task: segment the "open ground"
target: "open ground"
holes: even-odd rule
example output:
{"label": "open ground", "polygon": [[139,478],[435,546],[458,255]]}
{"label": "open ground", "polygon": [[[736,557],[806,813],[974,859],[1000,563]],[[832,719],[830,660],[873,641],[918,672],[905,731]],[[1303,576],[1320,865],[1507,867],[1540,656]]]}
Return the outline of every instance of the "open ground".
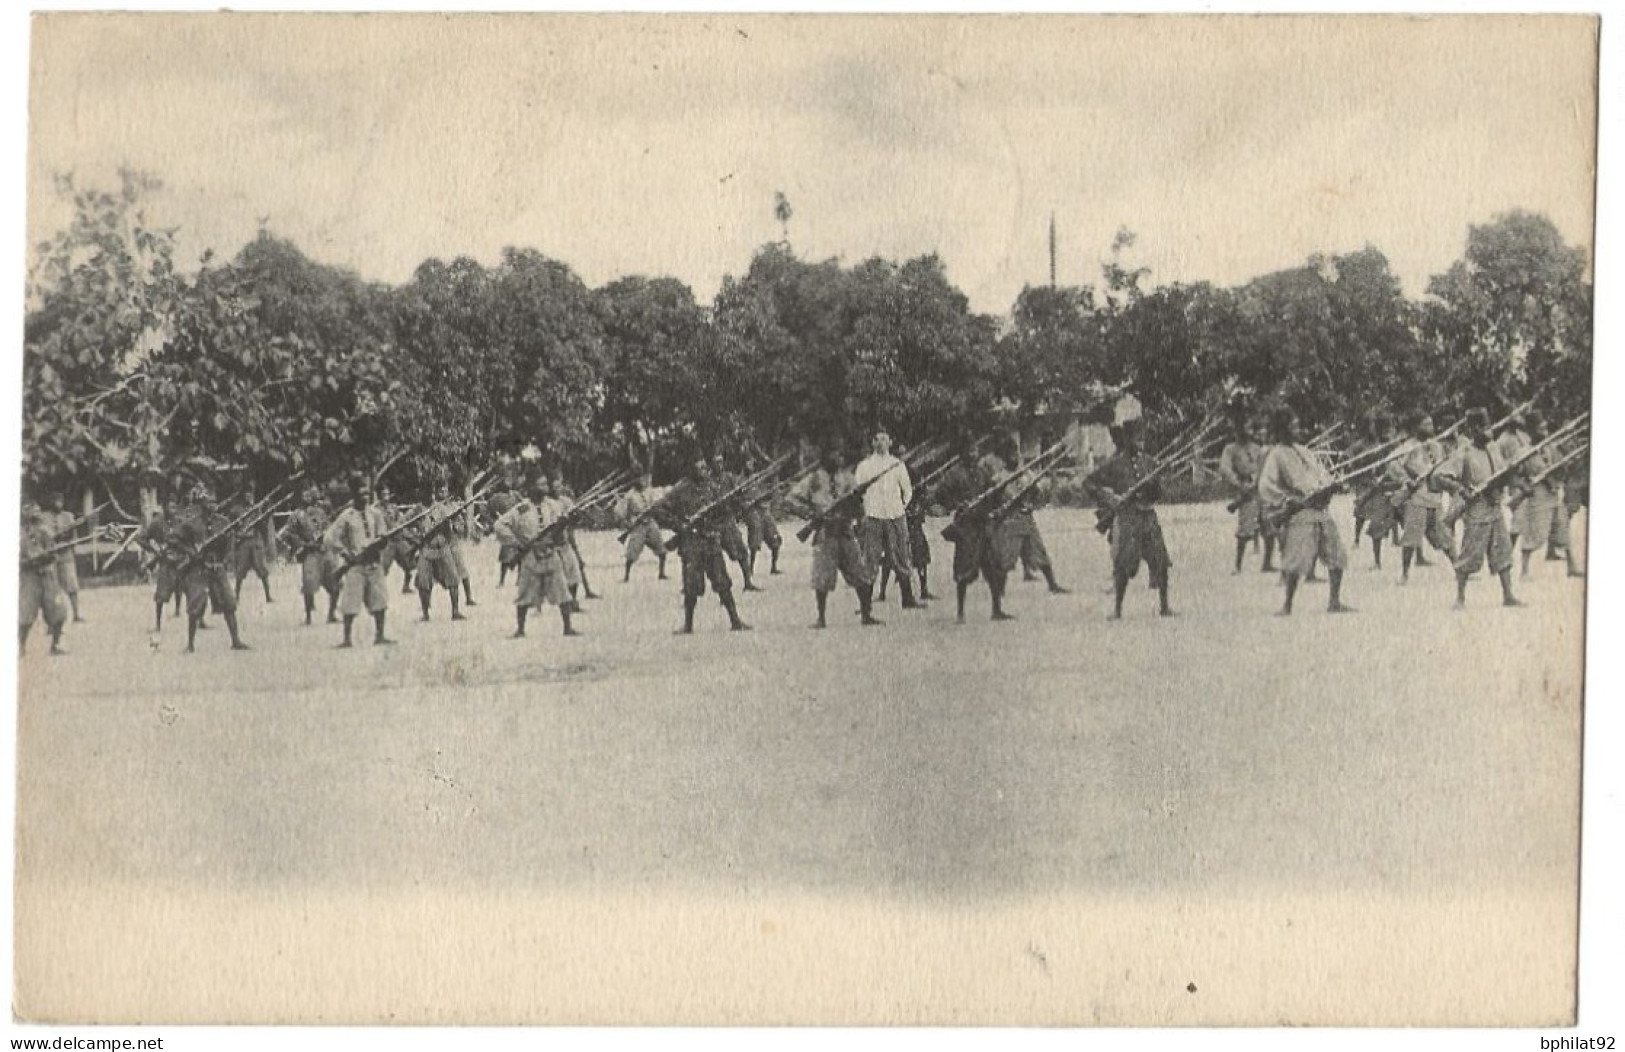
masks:
{"label": "open ground", "polygon": [[296,570],[279,566],[268,606],[251,577],[242,592],[246,654],[230,653],[220,623],[185,656],[183,618],[152,635],[150,585],[87,590],[63,658],[49,659],[38,630],[20,666],[16,1011],[25,1017],[104,1020],[638,1022],[1554,1023],[1568,1014],[1574,987],[1584,586],[1538,556],[1522,610],[1502,610],[1493,580],[1479,580],[1457,613],[1448,566],[1418,570],[1406,588],[1355,551],[1344,594],[1357,614],[1327,616],[1324,585],[1304,585],[1295,617],[1279,619],[1276,576],[1230,572],[1230,519],[1209,505],[1163,508],[1178,617],[1161,620],[1141,577],[1120,623],[1110,623],[1106,550],[1086,511],[1046,510],[1039,518],[1069,596],[1013,582],[1010,624],[989,623],[986,588],[973,588],[969,624],[954,625],[947,549],[933,525],[935,603],[923,613],[878,606],[885,627],[860,628],[849,590],[831,599],[831,628],[812,632],[807,550],[787,529],[783,570],[741,601],[753,633],[730,633],[714,598],[702,601],[695,636],[680,639],[677,581],[657,582],[647,555],[624,585],[612,534],[582,536],[596,600],[565,640],[551,611],[532,617],[528,640],[511,641],[513,584],[497,589],[493,543],[469,548],[477,605],[456,625],[440,592],[432,623],[418,623],[416,596],[391,595],[391,647],[335,651],[336,626],[302,627]]}

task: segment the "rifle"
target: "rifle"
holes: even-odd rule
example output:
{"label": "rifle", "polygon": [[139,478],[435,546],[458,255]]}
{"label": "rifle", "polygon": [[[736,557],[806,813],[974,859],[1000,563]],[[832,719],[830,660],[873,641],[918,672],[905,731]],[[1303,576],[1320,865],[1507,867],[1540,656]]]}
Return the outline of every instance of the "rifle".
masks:
{"label": "rifle", "polygon": [[1554,442],[1578,429],[1589,414],[1583,414],[1554,432],[1541,441],[1532,445],[1492,474],[1481,484],[1469,492],[1453,491],[1460,499],[1453,502],[1450,510],[1444,517],[1444,524],[1447,528],[1452,527],[1465,511],[1468,505],[1483,498],[1486,494],[1505,484],[1523,465]]}
{"label": "rifle", "polygon": [[[1005,502],[1007,491],[1025,472],[1036,472],[1029,482],[1033,484],[1066,455],[1066,440],[1062,439],[1038,454],[1032,461],[993,483],[977,495],[954,510],[949,526],[942,531],[943,538],[956,543],[960,532],[958,528],[962,522],[968,519],[986,518],[991,519],[1007,513],[1012,505]],[[1031,489],[1031,485],[1024,485],[1021,492],[1022,497]]]}
{"label": "rifle", "polygon": [[1384,467],[1404,454],[1409,450],[1396,449],[1383,458],[1336,478],[1331,482],[1305,495],[1290,498],[1282,505],[1265,513],[1264,520],[1272,531],[1278,530],[1297,512],[1326,500],[1361,476]]}
{"label": "rifle", "polygon": [[583,503],[596,497],[601,493],[611,489],[618,490],[624,486],[630,479],[631,473],[630,469],[621,469],[603,477],[593,484],[576,499]]}
{"label": "rifle", "polygon": [[963,460],[963,454],[954,454],[931,471],[916,484],[910,504],[915,508],[923,507],[947,473]]}
{"label": "rifle", "polygon": [[1575,447],[1530,480],[1508,502],[1509,511],[1514,511],[1532,495],[1533,488],[1545,482],[1575,459],[1589,451],[1589,442],[1586,441]]}
{"label": "rifle", "polygon": [[34,556],[23,560],[23,564],[31,569],[42,570],[49,567],[60,553],[71,550],[79,544],[89,542],[93,537],[75,537],[50,545]]}
{"label": "rifle", "polygon": [[1218,422],[1209,418],[1193,437],[1171,455],[1159,460],[1147,474],[1138,479],[1126,490],[1113,499],[1109,498],[1096,512],[1096,530],[1103,535],[1109,533],[1114,523],[1118,509],[1135,498],[1163,475],[1200,453],[1209,440]]}
{"label": "rifle", "polygon": [[[577,503],[557,518],[545,525],[537,535],[521,547],[521,555],[543,548],[566,543],[565,532],[572,527],[588,512],[618,498],[620,494],[617,489],[603,490],[586,500]],[[574,544],[573,539],[568,542]]]}
{"label": "rifle", "polygon": [[335,573],[335,578],[341,578],[351,569],[358,565],[369,564],[376,560],[390,543],[428,516],[434,510],[431,505],[381,533],[353,555],[345,557]]}
{"label": "rifle", "polygon": [[[1403,491],[1396,496],[1396,503],[1402,503],[1413,498],[1425,483],[1429,482],[1443,464],[1450,457],[1446,456],[1437,461],[1424,474],[1403,484]],[[1488,433],[1493,434],[1535,403],[1538,394],[1509,412],[1487,428]],[[1441,442],[1455,433],[1467,421],[1464,415],[1449,427],[1435,435],[1433,440]]]}
{"label": "rifle", "polygon": [[268,495],[209,536],[192,551],[180,554],[178,560],[177,573],[183,576],[202,560],[209,550],[236,533],[253,529],[282,506],[293,499],[294,494],[290,492],[272,501],[279,486]]}
{"label": "rifle", "polygon": [[[692,533],[706,520],[730,505],[742,494],[758,483],[767,473],[777,470],[790,457],[788,453],[775,460],[770,466],[748,477],[720,496],[684,518],[682,522],[671,528],[678,538]],[[651,506],[650,513],[655,510]]]}
{"label": "rifle", "polygon": [[[433,538],[451,527],[457,516],[482,499],[501,481],[494,477],[487,480],[471,495],[449,512],[437,523],[409,544],[401,556],[402,565],[414,557]],[[434,506],[425,509],[424,516],[433,513]]]}
{"label": "rifle", "polygon": [[113,502],[109,500],[95,507],[88,513],[77,517],[67,525],[53,532],[53,542],[74,531],[89,521],[102,511],[111,506]]}
{"label": "rifle", "polygon": [[991,521],[999,521],[1013,510],[1049,473],[1057,468],[1069,455],[1064,439],[1037,457],[1029,465],[1014,472],[1013,477],[1030,474],[1030,478],[1013,492],[1009,492],[987,518]]}

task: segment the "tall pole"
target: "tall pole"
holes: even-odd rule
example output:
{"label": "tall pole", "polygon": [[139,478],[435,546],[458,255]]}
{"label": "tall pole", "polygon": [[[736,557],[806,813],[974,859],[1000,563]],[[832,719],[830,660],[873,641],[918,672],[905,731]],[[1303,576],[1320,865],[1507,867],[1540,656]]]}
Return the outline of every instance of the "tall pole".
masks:
{"label": "tall pole", "polygon": [[1049,225],[1049,283],[1051,288],[1055,288],[1057,279],[1056,266],[1057,247],[1055,214],[1052,212]]}

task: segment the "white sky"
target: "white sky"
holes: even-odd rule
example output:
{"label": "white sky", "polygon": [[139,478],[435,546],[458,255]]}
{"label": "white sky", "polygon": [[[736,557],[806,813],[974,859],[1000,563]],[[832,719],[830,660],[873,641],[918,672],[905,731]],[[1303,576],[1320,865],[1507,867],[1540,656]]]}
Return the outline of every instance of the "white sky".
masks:
{"label": "white sky", "polygon": [[789,236],[804,258],[902,258],[936,250],[976,309],[1004,313],[1023,284],[1046,281],[1048,215],[1057,214],[1062,283],[1092,282],[1120,224],[1139,234],[1131,260],[1153,268],[1152,280],[1236,283],[1325,252],[1381,247],[1413,296],[1462,252],[1468,226],[1515,206],[1547,213],[1571,243],[1591,243],[1594,25],[1581,17],[1421,18],[823,18],[784,16],[269,16],[56,14],[35,22],[29,161],[31,242],[62,219],[47,176],[61,169],[110,185],[120,163],[148,170],[166,181],[154,218],[181,227],[183,251],[234,254],[263,221],[318,260],[398,283],[426,258],[467,255],[491,264],[505,245],[532,246],[566,262],[595,286],[627,273],[675,274],[708,300],[725,274],[743,272],[755,247],[779,236],[772,195],[782,189],[795,209]]}

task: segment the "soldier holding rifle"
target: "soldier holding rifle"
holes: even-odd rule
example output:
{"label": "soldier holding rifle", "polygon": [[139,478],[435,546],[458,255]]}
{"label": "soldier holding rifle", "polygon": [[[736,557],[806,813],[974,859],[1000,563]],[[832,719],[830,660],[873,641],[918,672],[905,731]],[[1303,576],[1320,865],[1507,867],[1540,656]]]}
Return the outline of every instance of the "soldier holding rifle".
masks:
{"label": "soldier holding rifle", "polygon": [[1244,411],[1235,414],[1233,438],[1221,450],[1218,463],[1219,474],[1231,488],[1233,498],[1227,507],[1237,516],[1233,574],[1241,574],[1246,549],[1263,534],[1264,551],[1261,572],[1273,571],[1275,537],[1262,531],[1257,484],[1258,473],[1266,451],[1255,441],[1248,415]]}
{"label": "soldier holding rifle", "polygon": [[[79,585],[76,557],[74,546],[63,549],[58,549],[55,556],[58,582],[71,608],[73,622],[80,623],[84,620],[80,615],[78,603]],[[79,518],[64,509],[64,494],[59,491],[52,491],[47,498],[48,511],[45,515],[45,521],[55,544],[67,538],[80,524]]]}
{"label": "soldier holding rifle", "polygon": [[25,500],[21,509],[20,538],[21,545],[19,585],[19,656],[24,652],[27,639],[36,620],[43,616],[51,639],[50,654],[62,655],[61,637],[69,612],[67,598],[58,579],[57,554],[53,549],[55,515],[42,511],[34,500]]}
{"label": "soldier holding rifle", "polygon": [[1106,505],[1096,529],[1109,525],[1114,595],[1113,620],[1120,620],[1128,583],[1137,575],[1141,562],[1146,566],[1150,586],[1158,592],[1160,617],[1173,616],[1168,594],[1171,562],[1154,505],[1161,497],[1160,475],[1191,452],[1207,434],[1208,429],[1199,430],[1195,440],[1170,453],[1161,463],[1142,450],[1143,423],[1133,418],[1114,427],[1112,437],[1118,452],[1095,472],[1092,483],[1103,495]]}
{"label": "soldier holding rifle", "polygon": [[998,480],[991,477],[986,458],[973,464],[967,456],[944,481],[944,490],[956,494],[971,494],[956,507],[949,525],[941,535],[954,546],[952,563],[956,589],[956,623],[963,624],[969,587],[980,577],[988,583],[991,601],[991,621],[1007,621],[1015,619],[1002,608],[1006,583],[1019,558],[1019,549],[1012,542],[1003,520],[994,514],[1011,479]]}
{"label": "soldier holding rifle", "polygon": [[[1341,588],[1348,556],[1327,506],[1339,486],[1311,450],[1301,443],[1298,418],[1290,408],[1282,406],[1270,414],[1270,437],[1273,444],[1259,471],[1259,492],[1265,516],[1273,519],[1282,535],[1281,568],[1286,595],[1280,615],[1290,616],[1299,583],[1308,573],[1317,560],[1327,568],[1330,585],[1328,613],[1353,612],[1341,600]],[[1387,462],[1377,461],[1372,470]]]}
{"label": "soldier holding rifle", "polygon": [[1461,549],[1454,562],[1457,585],[1456,609],[1465,608],[1467,580],[1487,563],[1491,572],[1500,578],[1503,606],[1516,607],[1524,605],[1514,595],[1511,582],[1512,550],[1507,523],[1502,512],[1502,497],[1517,468],[1509,466],[1528,462],[1539,447],[1524,451],[1516,461],[1508,461],[1490,435],[1487,413],[1479,407],[1467,412],[1463,428],[1467,441],[1433,476],[1434,487],[1454,495],[1463,502],[1460,512],[1464,527]]}
{"label": "soldier holding rifle", "polygon": [[354,622],[364,607],[371,615],[375,626],[373,645],[394,645],[386,635],[388,592],[383,560],[386,551],[411,524],[411,519],[392,529],[382,505],[374,500],[372,483],[359,473],[350,478],[349,487],[351,501],[330,526],[327,537],[341,561],[338,573],[341,579],[340,607],[343,619],[343,638],[338,648],[352,648]]}
{"label": "soldier holding rifle", "polygon": [[332,518],[317,486],[309,484],[302,495],[302,506],[293,516],[285,530],[285,540],[294,559],[299,563],[301,571],[301,593],[304,605],[304,625],[312,625],[316,594],[325,588],[329,598],[327,617],[329,623],[336,622],[339,593],[339,582],[334,574],[336,564],[324,542],[324,533]]}
{"label": "soldier holding rifle", "polygon": [[528,610],[546,605],[559,608],[564,636],[579,636],[571,623],[572,605],[565,581],[564,563],[566,542],[550,497],[549,485],[544,475],[538,475],[527,484],[528,493],[496,520],[494,532],[500,544],[513,550],[518,560],[515,603],[517,624],[512,639],[525,638]]}
{"label": "soldier holding rifle", "polygon": [[1012,440],[1004,457],[995,457],[992,475],[996,481],[1010,477],[1012,487],[1023,489],[1023,495],[1008,511],[1004,518],[1007,540],[1015,549],[1023,569],[1024,580],[1035,580],[1037,574],[1042,576],[1051,594],[1068,594],[1069,590],[1058,584],[1051,560],[1034,516],[1037,499],[1037,479],[1031,466],[1023,467],[1020,463],[1018,446]]}
{"label": "soldier holding rifle", "polygon": [[[1578,418],[1551,434],[1539,438],[1514,458],[1508,460],[1494,439],[1484,411],[1476,408],[1464,418],[1465,444],[1438,470],[1433,481],[1439,489],[1455,494],[1459,503],[1445,524],[1450,527],[1458,517],[1465,523],[1461,554],[1456,563],[1458,609],[1465,605],[1466,581],[1486,563],[1501,580],[1504,606],[1522,606],[1513,594],[1511,584],[1512,547],[1501,505],[1504,493],[1522,479],[1517,499],[1529,500],[1534,486],[1546,481],[1556,462],[1543,459],[1555,444],[1579,433],[1586,416]],[[1546,465],[1536,476],[1524,475],[1527,465],[1540,461]]]}
{"label": "soldier holding rifle", "polygon": [[687,484],[655,510],[656,519],[676,534],[675,541],[682,566],[684,621],[677,634],[692,634],[695,608],[709,581],[727,613],[732,631],[748,631],[751,627],[740,618],[724,556],[724,536],[730,524],[737,535],[737,527],[728,508],[748,482],[727,490],[722,490],[710,465],[700,456],[692,465]]}
{"label": "soldier holding rifle", "polygon": [[827,600],[836,587],[838,577],[843,578],[859,597],[861,624],[868,626],[881,624],[872,613],[874,569],[866,560],[856,533],[856,521],[861,513],[863,493],[855,484],[851,472],[841,470],[838,450],[830,448],[821,452],[819,464],[793,487],[788,498],[790,503],[808,517],[808,523],[798,533],[798,537],[813,544],[811,583],[815,596],[818,620],[811,626],[817,630],[827,628]]}
{"label": "soldier holding rifle", "polygon": [[196,633],[210,605],[225,621],[230,635],[231,649],[240,651],[250,649],[241,641],[236,612],[236,594],[229,577],[227,564],[231,554],[231,532],[247,520],[229,521],[218,511],[213,494],[206,485],[199,484],[192,489],[190,507],[182,511],[170,535],[179,552],[178,575],[186,597],[188,620],[187,653],[194,653]]}
{"label": "soldier holding rifle", "polygon": [[658,561],[658,578],[665,581],[667,552],[659,526],[646,515],[656,503],[651,493],[652,474],[645,470],[639,478],[637,485],[625,495],[620,505],[621,518],[629,525],[625,538],[623,583],[629,582],[632,566],[646,548],[654,553]]}
{"label": "soldier holding rifle", "polygon": [[1443,502],[1439,491],[1429,485],[1429,478],[1446,457],[1446,450],[1436,434],[1433,418],[1424,412],[1413,417],[1409,430],[1410,436],[1404,456],[1396,462],[1391,474],[1401,486],[1402,548],[1402,583],[1408,582],[1411,565],[1429,566],[1422,553],[1424,541],[1454,560],[1454,546],[1451,534],[1443,525]]}
{"label": "soldier holding rifle", "polygon": [[427,510],[422,524],[423,532],[414,545],[416,551],[415,576],[422,621],[430,621],[433,590],[437,582],[449,593],[451,607],[451,621],[465,620],[459,603],[460,567],[453,554],[454,531],[458,517],[458,506],[450,502],[448,486],[442,480],[434,485],[434,501]]}

